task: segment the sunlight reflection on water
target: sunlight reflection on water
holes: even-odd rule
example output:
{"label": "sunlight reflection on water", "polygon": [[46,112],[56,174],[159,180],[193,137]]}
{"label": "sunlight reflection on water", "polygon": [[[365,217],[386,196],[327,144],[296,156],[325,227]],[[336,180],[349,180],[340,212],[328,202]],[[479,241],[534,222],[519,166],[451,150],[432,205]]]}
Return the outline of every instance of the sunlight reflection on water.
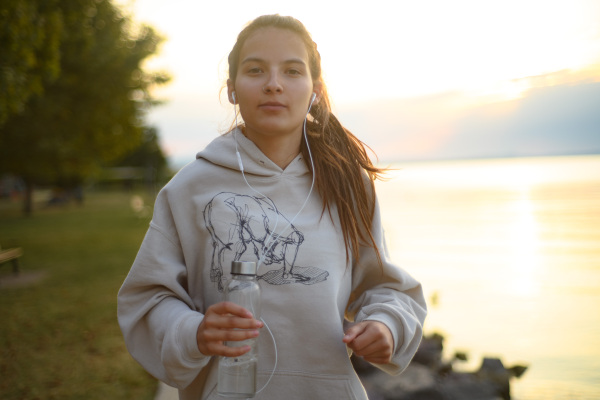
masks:
{"label": "sunlight reflection on water", "polygon": [[523,378],[512,382],[513,396],[519,400],[535,400],[559,398],[584,400],[600,397],[600,283],[600,156],[561,157],[394,164],[399,169],[388,174],[390,181],[378,183],[378,191],[391,257],[422,281],[427,297],[437,296],[439,304],[431,307],[425,327],[427,332],[439,331],[446,336],[445,349],[449,355],[458,350],[468,351],[470,359],[463,367],[470,370],[478,368],[483,356],[499,356],[507,366],[519,363],[531,365]]}

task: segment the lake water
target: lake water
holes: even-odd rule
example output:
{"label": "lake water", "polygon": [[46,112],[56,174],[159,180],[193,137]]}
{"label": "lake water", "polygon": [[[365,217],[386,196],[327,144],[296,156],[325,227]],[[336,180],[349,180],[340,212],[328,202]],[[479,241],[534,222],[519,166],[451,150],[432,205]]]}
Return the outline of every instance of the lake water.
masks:
{"label": "lake water", "polygon": [[483,356],[499,357],[507,367],[517,364],[530,366],[522,377],[511,381],[512,396],[517,400],[600,399],[600,156],[527,158],[396,164],[387,181],[377,184],[391,256],[421,281],[430,304],[430,312],[425,325],[426,333],[439,332],[445,336],[445,355],[450,356],[456,351],[467,351],[469,362],[457,365],[466,370],[478,369]]}

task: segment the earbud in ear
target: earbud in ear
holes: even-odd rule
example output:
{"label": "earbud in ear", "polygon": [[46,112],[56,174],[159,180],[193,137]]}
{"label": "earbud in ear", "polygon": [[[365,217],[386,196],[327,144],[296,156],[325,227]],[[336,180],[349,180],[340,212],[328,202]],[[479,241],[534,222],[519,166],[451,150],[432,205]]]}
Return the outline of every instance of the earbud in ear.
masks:
{"label": "earbud in ear", "polygon": [[315,100],[317,96],[317,93],[315,92],[313,92],[311,96],[310,102],[308,107],[307,116],[309,112],[310,114],[310,111]]}
{"label": "earbud in ear", "polygon": [[235,91],[232,92],[232,98],[234,106],[236,104],[236,100]]}

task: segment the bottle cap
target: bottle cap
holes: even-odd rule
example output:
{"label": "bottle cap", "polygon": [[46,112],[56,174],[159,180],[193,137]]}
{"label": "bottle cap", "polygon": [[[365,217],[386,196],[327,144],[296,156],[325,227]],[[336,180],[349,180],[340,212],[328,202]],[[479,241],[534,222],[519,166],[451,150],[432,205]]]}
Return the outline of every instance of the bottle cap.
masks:
{"label": "bottle cap", "polygon": [[232,261],[231,272],[232,274],[249,275],[256,275],[256,263],[252,261]]}

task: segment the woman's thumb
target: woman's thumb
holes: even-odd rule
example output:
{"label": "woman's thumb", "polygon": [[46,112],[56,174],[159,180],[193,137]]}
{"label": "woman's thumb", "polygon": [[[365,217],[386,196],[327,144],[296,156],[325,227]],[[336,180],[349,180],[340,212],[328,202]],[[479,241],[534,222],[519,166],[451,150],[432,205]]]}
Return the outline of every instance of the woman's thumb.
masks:
{"label": "woman's thumb", "polygon": [[353,341],[364,329],[364,323],[359,323],[352,326],[348,329],[347,329],[343,338],[343,342],[345,343],[349,343]]}

